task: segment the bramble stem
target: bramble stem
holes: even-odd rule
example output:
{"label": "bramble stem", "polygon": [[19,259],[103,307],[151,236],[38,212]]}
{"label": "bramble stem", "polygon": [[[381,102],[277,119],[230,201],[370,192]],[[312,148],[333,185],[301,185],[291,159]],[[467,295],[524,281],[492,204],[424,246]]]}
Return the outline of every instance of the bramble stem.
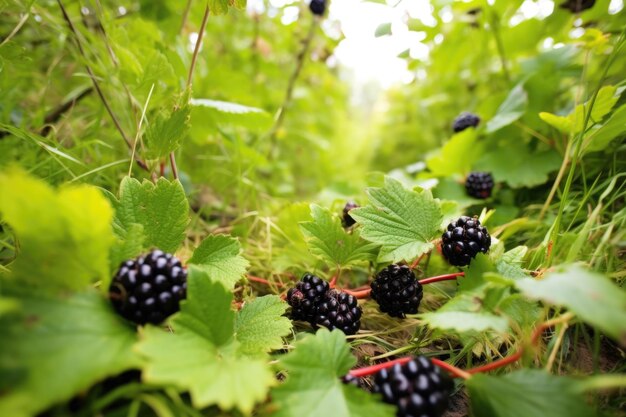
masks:
{"label": "bramble stem", "polygon": [[353,296],[358,299],[365,299],[369,297],[371,292],[371,287],[367,289],[358,291],[353,291],[345,289],[341,290],[344,292],[348,294]]}
{"label": "bramble stem", "polygon": [[274,285],[278,287],[284,287],[284,284],[281,282],[271,282],[266,279],[258,277],[248,274],[247,277],[248,280],[270,286]]}
{"label": "bramble stem", "polygon": [[425,285],[442,281],[455,280],[456,280],[457,277],[461,277],[465,276],[465,272],[457,272],[459,273],[455,273],[437,276],[433,277],[425,278],[419,281],[420,285]]}
{"label": "bramble stem", "polygon": [[[374,374],[384,369],[387,369],[396,365],[397,364],[404,364],[412,360],[415,357],[409,356],[378,364],[362,368],[352,370],[348,373],[354,377],[362,377]],[[430,359],[437,366],[447,371],[456,377],[466,379],[470,377],[468,373],[452,365],[437,359]]]}

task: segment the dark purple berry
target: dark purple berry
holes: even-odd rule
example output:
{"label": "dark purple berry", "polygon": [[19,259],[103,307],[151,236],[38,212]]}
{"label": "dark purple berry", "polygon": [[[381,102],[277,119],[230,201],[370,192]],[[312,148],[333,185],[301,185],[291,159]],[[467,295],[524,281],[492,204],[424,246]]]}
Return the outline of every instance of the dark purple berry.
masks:
{"label": "dark purple berry", "polygon": [[494,182],[493,178],[491,174],[487,172],[473,172],[468,175],[466,179],[465,186],[467,193],[472,197],[480,199],[485,199],[490,197],[494,186]]}
{"label": "dark purple berry", "polygon": [[186,298],[186,285],[187,273],[177,258],[170,254],[166,254],[159,250],[154,250],[148,254],[122,263],[109,288],[109,297],[116,311],[125,318],[139,324],[151,323],[158,324],[180,309],[180,301]]}
{"label": "dark purple berry", "polygon": [[379,305],[380,310],[394,317],[404,318],[406,314],[416,314],[423,295],[422,286],[417,280],[412,270],[407,265],[402,265],[392,264],[379,272],[371,285],[371,296]]}
{"label": "dark purple berry", "polygon": [[480,122],[480,117],[472,113],[467,112],[463,112],[454,120],[453,125],[453,131],[456,133],[460,132],[470,127],[476,127]]}
{"label": "dark purple berry", "polygon": [[449,263],[456,266],[467,266],[478,253],[487,253],[491,244],[491,238],[486,228],[475,218],[471,218],[466,216],[462,216],[448,225],[447,229],[442,236],[442,253]]}
{"label": "dark purple berry", "polygon": [[349,214],[350,210],[360,207],[354,202],[349,201],[351,202],[347,202],[343,209],[343,213],[342,222],[343,227],[346,228],[353,226],[356,222],[354,218],[352,218]]}

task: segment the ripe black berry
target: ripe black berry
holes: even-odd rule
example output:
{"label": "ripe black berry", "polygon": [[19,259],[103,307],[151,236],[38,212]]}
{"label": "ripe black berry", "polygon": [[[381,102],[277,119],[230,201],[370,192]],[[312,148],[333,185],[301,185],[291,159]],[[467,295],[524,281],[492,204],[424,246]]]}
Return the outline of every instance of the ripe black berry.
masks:
{"label": "ripe black berry", "polygon": [[382,394],[384,402],[397,406],[396,417],[440,417],[447,408],[450,393],[453,387],[451,379],[446,375],[426,357],[419,356],[404,364],[397,364],[390,368],[379,371],[375,376],[374,381],[373,392]]}
{"label": "ripe black berry", "polygon": [[343,209],[343,213],[342,222],[344,228],[346,228],[350,227],[356,223],[355,219],[353,218],[349,215],[349,211],[355,208],[356,208],[360,207],[354,202],[349,201],[351,202],[347,202]]}
{"label": "ripe black berry", "polygon": [[591,8],[595,5],[595,0],[568,0],[560,4],[560,8],[567,9],[574,13],[578,13]]}
{"label": "ripe black berry", "polygon": [[360,319],[362,314],[362,310],[358,305],[357,299],[353,296],[346,293],[334,290],[330,290],[325,295],[318,307],[317,314],[313,326],[323,326],[331,330],[338,329],[342,331],[347,335],[355,334],[360,329]]}
{"label": "ripe black berry", "polygon": [[309,2],[309,7],[311,11],[314,15],[323,16],[326,8],[326,0],[311,0],[310,4]]}
{"label": "ripe black berry", "polygon": [[152,323],[157,324],[179,310],[181,300],[186,299],[187,279],[187,272],[177,258],[170,254],[155,250],[145,255],[122,263],[109,288],[109,296],[114,307],[123,317],[138,324]]}
{"label": "ripe black berry", "polygon": [[416,314],[423,295],[422,286],[417,280],[412,270],[406,265],[402,265],[392,264],[379,272],[371,285],[371,297],[378,302],[380,310],[394,317],[404,318],[406,314]]}
{"label": "ripe black berry", "polygon": [[470,127],[476,127],[480,122],[480,117],[472,113],[467,112],[463,112],[454,120],[453,125],[453,131],[457,133],[462,131]]}
{"label": "ripe black berry", "polygon": [[466,179],[465,186],[467,193],[472,197],[481,199],[485,199],[490,197],[494,184],[494,180],[490,173],[486,172],[473,172],[468,175]]}
{"label": "ripe black berry", "polygon": [[295,288],[291,288],[287,294],[287,302],[292,307],[291,312],[291,319],[314,322],[317,312],[317,308],[323,298],[329,290],[329,286],[328,282],[316,276],[309,273],[305,273],[301,281],[297,283]]}
{"label": "ripe black berry", "polygon": [[470,261],[480,252],[485,253],[489,250],[491,243],[491,238],[487,230],[476,218],[471,218],[466,216],[462,216],[458,219],[450,223],[442,236],[442,253],[449,263],[456,266],[462,266],[469,265]]}

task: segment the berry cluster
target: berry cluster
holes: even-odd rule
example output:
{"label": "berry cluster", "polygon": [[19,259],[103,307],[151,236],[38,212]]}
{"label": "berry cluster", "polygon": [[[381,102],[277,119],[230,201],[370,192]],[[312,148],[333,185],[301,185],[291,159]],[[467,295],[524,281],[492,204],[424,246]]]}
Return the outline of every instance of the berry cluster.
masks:
{"label": "berry cluster", "polygon": [[296,287],[290,289],[287,294],[287,301],[291,308],[291,319],[307,321],[315,328],[322,326],[330,330],[339,329],[347,335],[355,334],[359,330],[362,311],[355,297],[346,293],[329,288],[329,283],[316,276],[306,273]]}
{"label": "berry cluster", "polygon": [[453,125],[453,131],[456,133],[460,132],[470,127],[476,127],[480,122],[480,117],[472,113],[467,112],[463,112],[454,120]]}
{"label": "berry cluster", "polygon": [[449,263],[456,266],[464,266],[469,265],[470,261],[480,252],[485,253],[489,250],[491,243],[491,238],[487,230],[476,218],[471,218],[466,216],[462,216],[458,219],[450,223],[442,236],[442,253]]}
{"label": "berry cluster", "polygon": [[491,174],[487,172],[473,172],[468,175],[466,179],[465,186],[467,193],[472,197],[480,199],[485,199],[490,197],[494,186],[494,182],[493,178]]}
{"label": "berry cluster", "polygon": [[422,285],[417,280],[412,270],[406,265],[392,264],[380,271],[371,285],[371,296],[379,305],[380,310],[394,317],[404,318],[406,314],[416,314],[423,295]]}
{"label": "berry cluster", "polygon": [[375,375],[374,380],[373,392],[382,394],[383,401],[397,407],[396,417],[440,417],[447,408],[449,395],[453,387],[451,379],[446,375],[426,357],[419,356],[404,364],[396,364],[388,369],[383,369]]}
{"label": "berry cluster", "polygon": [[170,254],[155,250],[148,254],[122,263],[109,288],[109,296],[114,307],[123,317],[138,324],[152,323],[157,324],[179,310],[181,300],[186,299],[187,277],[187,272],[177,258]]}

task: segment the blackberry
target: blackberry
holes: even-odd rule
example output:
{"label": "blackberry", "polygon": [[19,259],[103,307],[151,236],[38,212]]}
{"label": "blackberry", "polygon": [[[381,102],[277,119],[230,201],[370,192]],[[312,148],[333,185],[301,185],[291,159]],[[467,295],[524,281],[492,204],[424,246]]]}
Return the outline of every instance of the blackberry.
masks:
{"label": "blackberry", "polygon": [[468,194],[472,197],[480,199],[485,199],[490,197],[492,190],[494,186],[494,182],[493,178],[491,174],[487,172],[472,172],[466,177],[465,187]]}
{"label": "blackberry", "polygon": [[397,407],[396,417],[440,417],[446,410],[453,385],[452,380],[446,375],[426,357],[419,356],[404,364],[397,364],[390,368],[379,371],[374,378],[373,392],[382,394],[383,401]]}
{"label": "blackberry", "polygon": [[487,230],[476,218],[471,218],[466,216],[462,216],[458,219],[450,223],[442,236],[442,253],[449,263],[456,266],[462,266],[469,265],[470,261],[480,252],[485,253],[489,250],[491,243],[491,238]]}
{"label": "blackberry", "polygon": [[342,331],[347,335],[355,334],[360,329],[360,319],[362,314],[362,310],[358,305],[357,299],[353,296],[346,293],[333,290],[327,292],[318,306],[315,320],[312,324],[314,327],[323,326],[331,330],[338,329]]}
{"label": "blackberry", "polygon": [[560,4],[560,8],[567,9],[574,13],[578,13],[591,8],[595,5],[596,0],[568,0]]}
{"label": "blackberry", "polygon": [[379,272],[371,285],[371,296],[379,305],[381,311],[388,314],[393,317],[404,318],[406,314],[416,314],[423,295],[422,286],[417,280],[412,270],[406,265],[402,265],[392,264]]}
{"label": "blackberry", "polygon": [[309,273],[305,273],[301,281],[296,284],[296,287],[290,289],[287,294],[287,302],[292,307],[291,312],[291,319],[314,322],[317,312],[317,306],[329,290],[329,286],[328,282],[316,276]]}
{"label": "blackberry", "polygon": [[310,4],[309,2],[309,7],[311,11],[314,15],[323,16],[325,12],[326,6],[326,0],[311,0]]}
{"label": "blackberry", "polygon": [[343,213],[342,222],[343,227],[346,228],[353,226],[356,222],[354,218],[353,218],[349,215],[349,211],[351,210],[360,207],[354,202],[351,201],[347,202],[343,209]]}
{"label": "blackberry", "polygon": [[159,250],[155,250],[145,255],[122,263],[109,288],[109,296],[114,307],[121,316],[138,324],[152,323],[157,324],[180,309],[180,301],[186,298],[187,280],[187,272],[177,258],[171,254]]}
{"label": "blackberry", "polygon": [[460,132],[470,127],[476,127],[480,122],[480,117],[475,114],[467,112],[463,112],[454,120],[453,125],[453,131],[456,133]]}

